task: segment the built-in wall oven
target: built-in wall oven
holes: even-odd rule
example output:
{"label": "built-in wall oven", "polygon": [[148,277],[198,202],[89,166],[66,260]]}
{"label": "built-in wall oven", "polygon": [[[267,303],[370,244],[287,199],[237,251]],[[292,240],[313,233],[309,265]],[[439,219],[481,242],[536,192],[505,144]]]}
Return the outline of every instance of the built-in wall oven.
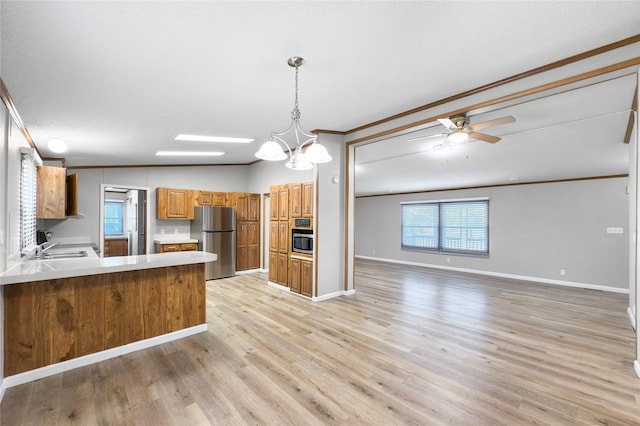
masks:
{"label": "built-in wall oven", "polygon": [[291,237],[292,244],[291,251],[296,253],[313,254],[314,240],[314,235],[312,229],[303,229],[293,228],[292,231],[292,239]]}

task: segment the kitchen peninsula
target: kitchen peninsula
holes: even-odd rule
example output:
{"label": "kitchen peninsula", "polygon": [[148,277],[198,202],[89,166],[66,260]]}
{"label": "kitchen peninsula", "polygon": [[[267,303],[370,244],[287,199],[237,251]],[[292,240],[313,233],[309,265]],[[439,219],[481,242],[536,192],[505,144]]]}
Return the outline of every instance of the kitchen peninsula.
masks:
{"label": "kitchen peninsula", "polygon": [[217,255],[198,251],[101,258],[96,255],[91,247],[86,247],[87,256],[80,258],[45,260],[24,260],[0,276],[0,284],[4,289],[5,316],[4,321],[5,346],[4,357],[5,380],[22,376],[17,382],[27,381],[196,333],[206,330],[204,263],[217,260]]}

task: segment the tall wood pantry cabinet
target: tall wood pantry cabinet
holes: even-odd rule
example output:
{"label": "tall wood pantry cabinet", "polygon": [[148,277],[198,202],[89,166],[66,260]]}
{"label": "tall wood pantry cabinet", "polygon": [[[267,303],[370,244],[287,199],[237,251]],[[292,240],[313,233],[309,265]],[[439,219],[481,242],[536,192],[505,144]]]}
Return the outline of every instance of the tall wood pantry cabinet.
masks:
{"label": "tall wood pantry cabinet", "polygon": [[230,195],[231,204],[236,210],[236,270],[239,271],[260,268],[260,194],[240,193],[237,192]]}
{"label": "tall wood pantry cabinet", "polygon": [[314,187],[312,182],[297,183],[275,185],[270,188],[269,237],[269,281],[288,287],[292,291],[312,298],[313,266],[312,255],[291,252],[291,232],[295,227],[295,219],[304,218],[313,219],[314,195]]}

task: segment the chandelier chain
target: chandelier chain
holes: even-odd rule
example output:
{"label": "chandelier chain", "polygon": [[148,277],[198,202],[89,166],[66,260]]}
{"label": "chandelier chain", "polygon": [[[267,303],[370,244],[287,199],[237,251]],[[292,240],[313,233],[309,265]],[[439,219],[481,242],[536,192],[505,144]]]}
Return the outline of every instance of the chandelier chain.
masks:
{"label": "chandelier chain", "polygon": [[291,116],[292,120],[294,120],[299,119],[301,115],[299,110],[298,101],[298,76],[299,66],[295,66],[295,93],[294,108]]}

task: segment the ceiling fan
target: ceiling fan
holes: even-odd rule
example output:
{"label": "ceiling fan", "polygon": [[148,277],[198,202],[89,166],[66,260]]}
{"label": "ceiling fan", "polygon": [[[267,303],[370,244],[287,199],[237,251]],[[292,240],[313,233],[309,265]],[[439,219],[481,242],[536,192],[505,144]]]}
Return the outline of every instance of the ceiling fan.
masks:
{"label": "ceiling fan", "polygon": [[450,149],[453,145],[457,145],[468,141],[469,138],[491,143],[495,143],[501,140],[501,138],[488,134],[477,132],[478,130],[509,123],[516,122],[515,118],[511,116],[507,116],[496,119],[473,124],[470,123],[468,117],[463,115],[446,118],[441,118],[437,120],[450,131],[434,135],[424,136],[411,139],[407,141],[414,141],[422,139],[437,137],[446,136],[445,140],[434,147],[434,151],[446,148]]}

